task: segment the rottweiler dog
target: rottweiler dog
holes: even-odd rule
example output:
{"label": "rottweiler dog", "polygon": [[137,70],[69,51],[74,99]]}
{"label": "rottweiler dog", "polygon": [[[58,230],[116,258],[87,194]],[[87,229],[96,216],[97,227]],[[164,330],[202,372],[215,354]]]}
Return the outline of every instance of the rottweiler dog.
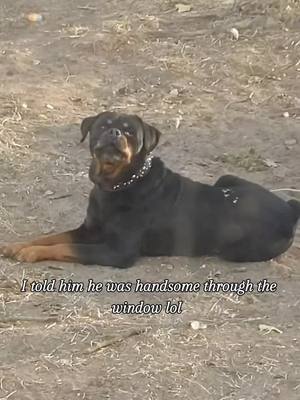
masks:
{"label": "rottweiler dog", "polygon": [[297,200],[284,201],[259,185],[232,175],[222,176],[213,186],[193,181],[169,170],[158,157],[152,157],[151,153],[158,143],[161,134],[158,129],[144,122],[138,116],[107,112],[85,118],[81,123],[82,141],[89,135],[91,158],[89,176],[94,185],[90,195],[86,217],[80,228],[56,235],[44,236],[32,241],[6,245],[1,248],[1,254],[26,262],[49,260],[77,262],[84,264],[97,264],[118,267],[130,267],[140,256],[192,256],[215,255],[227,260],[238,262],[249,262],[269,260],[285,252],[292,244],[298,220],[300,216],[300,204]]}

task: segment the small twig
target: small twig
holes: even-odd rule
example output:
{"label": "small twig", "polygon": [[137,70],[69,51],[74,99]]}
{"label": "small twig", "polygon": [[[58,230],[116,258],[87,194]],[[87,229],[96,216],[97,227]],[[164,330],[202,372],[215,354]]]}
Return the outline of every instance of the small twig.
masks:
{"label": "small twig", "polygon": [[87,5],[88,6],[78,6],[77,8],[82,10],[95,11],[98,9],[96,7],[92,7]]}
{"label": "small twig", "polygon": [[54,197],[50,197],[49,199],[51,200],[55,200],[67,198],[72,196],[72,194],[64,194],[66,195],[62,195]]}
{"label": "small twig", "polygon": [[56,266],[49,265],[48,268],[54,270],[64,270],[64,268]]}
{"label": "small twig", "polygon": [[296,192],[300,192],[300,189],[284,188],[277,188],[279,189],[274,189],[270,190],[271,192],[286,191]]}
{"label": "small twig", "polygon": [[23,317],[19,316],[21,317],[5,317],[0,319],[0,324],[4,324],[22,322],[36,322],[40,323],[47,322],[57,322],[59,318],[55,317],[48,317],[44,318],[32,317]]}
{"label": "small twig", "polygon": [[197,385],[207,393],[210,395],[211,395],[211,392],[205,387],[200,383],[194,380],[194,381],[186,377],[183,378],[185,379],[189,382],[193,384]]}
{"label": "small twig", "polygon": [[14,391],[5,396],[0,398],[0,400],[6,400],[10,398],[11,396],[17,392],[17,390],[14,390]]}
{"label": "small twig", "polygon": [[115,337],[110,339],[104,340],[103,341],[99,343],[93,348],[88,349],[84,354],[91,354],[97,352],[102,349],[109,346],[113,345],[113,344],[121,342],[133,336],[139,335],[145,332],[145,329],[140,329],[142,330],[134,330],[124,335],[119,337]]}
{"label": "small twig", "polygon": [[69,70],[66,64],[64,64],[64,67],[67,73],[67,76],[65,80],[67,83],[69,82],[70,78],[75,77],[75,75],[72,75]]}
{"label": "small twig", "polygon": [[297,66],[297,62],[295,63],[291,63],[282,67],[279,68],[277,72],[281,72],[286,71],[286,70],[291,68],[295,66]]}
{"label": "small twig", "polygon": [[160,38],[169,37],[175,38],[179,36],[180,36],[181,41],[183,39],[189,40],[187,39],[193,39],[197,36],[207,34],[207,30],[200,30],[194,31],[188,32],[190,31],[184,32],[180,32],[169,30],[170,31],[164,30],[166,31],[152,31],[148,32],[149,36]]}
{"label": "small twig", "polygon": [[243,99],[230,102],[224,107],[224,110],[226,110],[231,106],[235,104],[244,103],[250,100],[253,104],[252,98],[254,94],[254,92],[251,92],[249,96],[247,98]]}

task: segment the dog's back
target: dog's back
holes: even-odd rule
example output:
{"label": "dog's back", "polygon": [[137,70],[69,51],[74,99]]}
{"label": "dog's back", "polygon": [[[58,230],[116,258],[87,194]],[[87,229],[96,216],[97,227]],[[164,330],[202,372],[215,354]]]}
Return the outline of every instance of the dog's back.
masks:
{"label": "dog's back", "polygon": [[300,217],[300,202],[296,200],[292,199],[287,202],[290,206],[292,210],[292,213],[294,217],[295,221],[295,223],[297,223]]}

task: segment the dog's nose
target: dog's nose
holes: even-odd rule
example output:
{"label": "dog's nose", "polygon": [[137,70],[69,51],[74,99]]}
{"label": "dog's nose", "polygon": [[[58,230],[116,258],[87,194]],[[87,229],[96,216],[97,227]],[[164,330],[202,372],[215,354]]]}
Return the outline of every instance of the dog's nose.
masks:
{"label": "dog's nose", "polygon": [[112,128],[110,131],[111,135],[115,136],[116,137],[120,137],[122,134],[121,130],[120,130],[116,128]]}

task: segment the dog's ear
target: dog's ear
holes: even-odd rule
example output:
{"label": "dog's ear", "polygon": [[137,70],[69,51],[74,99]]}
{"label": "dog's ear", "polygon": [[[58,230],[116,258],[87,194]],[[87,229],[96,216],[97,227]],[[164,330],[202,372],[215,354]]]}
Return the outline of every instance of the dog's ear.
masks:
{"label": "dog's ear", "polygon": [[143,140],[143,146],[147,153],[150,153],[157,145],[159,141],[161,134],[161,132],[156,128],[148,124],[143,122],[144,135]]}
{"label": "dog's ear", "polygon": [[97,116],[91,116],[84,119],[83,120],[80,127],[81,131],[82,137],[80,142],[82,143],[86,138],[88,134],[89,133],[92,126],[99,116],[100,115],[95,115]]}

